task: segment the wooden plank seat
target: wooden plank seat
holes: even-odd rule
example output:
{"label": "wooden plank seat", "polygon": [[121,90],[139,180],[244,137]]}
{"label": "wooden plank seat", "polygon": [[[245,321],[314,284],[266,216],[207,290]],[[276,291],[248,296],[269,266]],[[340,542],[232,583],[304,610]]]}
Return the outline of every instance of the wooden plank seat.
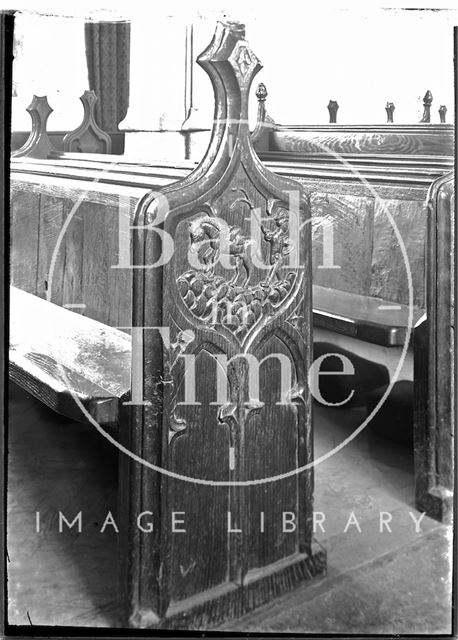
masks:
{"label": "wooden plank seat", "polygon": [[[409,318],[409,307],[378,298],[323,287],[315,284],[313,290],[313,316],[315,325],[339,333],[364,341],[390,347],[402,346],[406,340]],[[413,308],[412,312],[411,325],[412,329],[424,311]]]}
{"label": "wooden plank seat", "polygon": [[14,287],[10,287],[10,373],[11,379],[55,411],[70,418],[85,421],[85,417],[75,400],[74,395],[93,418],[100,424],[117,424],[119,416],[119,401],[130,389],[131,353],[131,338],[123,332],[49,302]]}

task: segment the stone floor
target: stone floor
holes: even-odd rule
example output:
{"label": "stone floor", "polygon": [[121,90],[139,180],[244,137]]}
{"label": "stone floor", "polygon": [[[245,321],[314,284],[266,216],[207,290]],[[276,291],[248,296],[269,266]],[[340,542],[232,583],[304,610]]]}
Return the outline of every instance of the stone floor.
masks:
{"label": "stone floor", "polygon": [[[385,634],[405,633],[434,635],[450,633],[451,615],[450,593],[451,529],[424,517],[417,532],[413,518],[420,518],[413,505],[413,464],[411,451],[371,435],[369,427],[342,448],[317,466],[315,480],[315,509],[323,519],[321,528],[317,526],[316,538],[328,551],[327,574],[237,620],[219,627],[219,631]],[[13,625],[49,625],[113,627],[118,624],[118,609],[116,597],[116,535],[111,529],[100,535],[100,519],[109,510],[116,511],[116,452],[92,427],[76,425],[57,416],[12,385],[10,392],[9,462],[8,467],[8,571],[9,623]],[[342,411],[317,408],[315,412],[315,457],[323,456],[350,436],[363,417],[361,410]],[[59,534],[57,520],[59,509],[71,520],[81,508],[83,512],[83,531]],[[391,531],[380,532],[380,512],[385,512]],[[40,533],[36,532],[36,511],[40,513]]]}

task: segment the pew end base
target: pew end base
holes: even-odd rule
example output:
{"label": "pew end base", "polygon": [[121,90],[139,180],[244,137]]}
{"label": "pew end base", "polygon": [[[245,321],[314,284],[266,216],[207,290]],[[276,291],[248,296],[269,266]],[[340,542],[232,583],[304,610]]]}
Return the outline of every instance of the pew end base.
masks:
{"label": "pew end base", "polygon": [[420,512],[425,512],[427,516],[444,524],[452,524],[453,516],[453,492],[444,487],[440,486],[436,486],[426,491],[417,489],[415,505]]}
{"label": "pew end base", "polygon": [[203,631],[228,623],[294,589],[304,582],[325,573],[327,565],[327,553],[317,542],[312,542],[310,553],[297,553],[265,567],[249,570],[241,584],[231,581],[177,602],[171,603],[166,614],[162,619],[151,609],[137,608],[128,615],[128,627],[138,629],[198,630]]}

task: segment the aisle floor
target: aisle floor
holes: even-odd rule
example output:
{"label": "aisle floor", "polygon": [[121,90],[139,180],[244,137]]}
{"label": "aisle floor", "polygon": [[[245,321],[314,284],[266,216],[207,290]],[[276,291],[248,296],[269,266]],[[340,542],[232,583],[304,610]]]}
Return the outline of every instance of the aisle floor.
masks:
{"label": "aisle floor", "polygon": [[[413,504],[413,462],[411,450],[373,436],[367,428],[339,451],[317,465],[315,479],[315,507],[323,529],[317,526],[316,540],[327,549],[328,565],[326,574],[304,584],[273,602],[219,628],[223,631],[386,634],[403,633],[435,635],[449,633],[451,622],[450,586],[451,529],[425,517],[421,521],[417,532],[414,519],[420,518]],[[116,514],[117,452],[93,427],[72,423],[55,414],[11,384],[9,412],[8,509],[8,574],[9,622],[13,625],[49,625],[113,627],[118,625],[116,535],[110,527],[100,536],[101,520],[109,510]],[[323,456],[351,435],[364,416],[360,409],[345,411],[318,408],[315,412],[315,457]],[[83,510],[83,531],[58,532],[58,513],[60,509],[70,519]],[[380,533],[380,517],[389,520],[389,528]],[[36,531],[36,511],[40,513],[40,533]]]}

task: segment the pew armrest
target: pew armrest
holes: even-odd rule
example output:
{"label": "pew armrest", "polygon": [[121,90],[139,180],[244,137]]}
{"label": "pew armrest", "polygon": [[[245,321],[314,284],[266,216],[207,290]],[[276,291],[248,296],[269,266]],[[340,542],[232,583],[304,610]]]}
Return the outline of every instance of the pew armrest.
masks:
{"label": "pew armrest", "polygon": [[16,288],[10,287],[10,340],[9,367],[11,379],[54,410],[70,418],[82,421],[86,418],[75,400],[75,395],[92,417],[101,424],[115,424],[118,419],[119,400],[130,390],[131,348],[131,337],[118,330],[53,304]]}
{"label": "pew armrest", "polygon": [[[313,285],[313,320],[315,326],[327,329],[368,342],[388,347],[402,346],[406,338],[408,325],[409,309],[408,305],[403,305],[381,299],[323,287],[318,285]],[[412,328],[424,312],[414,306],[413,313]]]}

